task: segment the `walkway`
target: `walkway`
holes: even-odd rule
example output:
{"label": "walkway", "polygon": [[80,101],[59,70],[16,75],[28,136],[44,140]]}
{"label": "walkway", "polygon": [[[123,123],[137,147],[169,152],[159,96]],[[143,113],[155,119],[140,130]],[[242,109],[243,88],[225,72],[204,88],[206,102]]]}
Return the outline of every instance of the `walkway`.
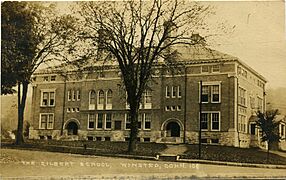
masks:
{"label": "walkway", "polygon": [[186,145],[182,144],[178,145],[167,145],[167,148],[163,151],[160,153],[163,154],[174,155],[178,155],[183,154],[186,150],[187,152],[187,148]]}

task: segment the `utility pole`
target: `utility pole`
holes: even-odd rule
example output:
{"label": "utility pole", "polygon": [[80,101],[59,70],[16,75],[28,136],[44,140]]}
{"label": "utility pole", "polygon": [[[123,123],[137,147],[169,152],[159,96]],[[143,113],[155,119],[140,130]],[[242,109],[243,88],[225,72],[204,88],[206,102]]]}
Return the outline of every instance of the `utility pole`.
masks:
{"label": "utility pole", "polygon": [[199,159],[201,159],[201,126],[202,112],[202,79],[200,82],[200,93],[199,97],[200,95],[199,110]]}

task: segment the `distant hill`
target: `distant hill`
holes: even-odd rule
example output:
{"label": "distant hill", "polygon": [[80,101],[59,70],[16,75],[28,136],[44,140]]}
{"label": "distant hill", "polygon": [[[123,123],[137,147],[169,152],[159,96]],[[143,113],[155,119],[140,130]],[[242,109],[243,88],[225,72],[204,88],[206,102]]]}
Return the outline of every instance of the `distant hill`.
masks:
{"label": "distant hill", "polygon": [[278,88],[276,89],[267,89],[266,91],[266,95],[267,109],[279,109],[279,111],[281,114],[282,115],[286,115],[286,88]]}

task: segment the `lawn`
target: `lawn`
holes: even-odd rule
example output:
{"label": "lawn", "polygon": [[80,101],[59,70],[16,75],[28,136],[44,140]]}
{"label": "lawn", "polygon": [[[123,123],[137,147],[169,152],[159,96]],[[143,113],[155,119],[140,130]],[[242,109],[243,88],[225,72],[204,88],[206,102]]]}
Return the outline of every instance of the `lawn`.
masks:
{"label": "lawn", "polygon": [[[271,164],[281,164],[286,165],[286,158],[275,154],[270,153],[269,160],[269,162],[267,162],[267,152],[262,151],[258,148],[240,148],[224,146],[212,145],[202,145],[202,150],[201,159],[219,161],[235,162],[246,163],[250,163]],[[182,156],[181,154],[181,158],[194,159],[198,159],[199,155],[198,149],[198,145],[187,145],[187,150]]]}

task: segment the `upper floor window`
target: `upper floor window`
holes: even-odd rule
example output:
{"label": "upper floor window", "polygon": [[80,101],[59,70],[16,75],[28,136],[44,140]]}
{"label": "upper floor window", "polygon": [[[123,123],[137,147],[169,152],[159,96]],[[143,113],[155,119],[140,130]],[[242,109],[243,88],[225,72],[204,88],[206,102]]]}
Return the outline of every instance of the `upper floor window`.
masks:
{"label": "upper floor window", "polygon": [[177,95],[177,90],[176,86],[172,86],[172,98],[175,98]]}
{"label": "upper floor window", "polygon": [[151,114],[147,113],[145,114],[144,115],[144,129],[147,130],[151,129]]}
{"label": "upper floor window", "polygon": [[112,90],[109,89],[106,94],[106,109],[112,109],[112,97],[113,95]]}
{"label": "upper floor window", "polygon": [[207,103],[211,102],[212,103],[220,103],[221,92],[220,89],[220,83],[215,83],[211,82],[209,83],[203,83],[202,88],[202,92],[201,96],[198,96],[201,98],[201,102],[203,103]]}
{"label": "upper floor window", "polygon": [[178,98],[181,98],[181,86],[177,86],[178,96]]}
{"label": "upper floor window", "polygon": [[40,129],[53,129],[54,123],[54,114],[52,113],[43,113],[41,114],[40,115],[40,124],[39,122]]}
{"label": "upper floor window", "polygon": [[72,99],[72,94],[70,90],[66,93],[68,93],[67,97],[68,95],[68,101],[71,101]]}
{"label": "upper floor window", "polygon": [[90,110],[95,109],[96,95],[96,93],[93,89],[91,92],[90,90],[89,97],[89,108]]}
{"label": "upper floor window", "polygon": [[208,95],[209,97],[209,87],[207,86],[202,86],[202,93],[201,98],[201,102],[208,102],[209,100]]}
{"label": "upper floor window", "polygon": [[220,72],[220,66],[218,65],[213,65],[212,68],[212,72],[217,73],[215,72]]}
{"label": "upper floor window", "polygon": [[166,86],[166,98],[170,98],[170,87],[168,86]]}
{"label": "upper floor window", "polygon": [[246,90],[240,87],[239,86],[238,93],[238,104],[245,106],[246,106]]}
{"label": "upper floor window", "polygon": [[152,94],[151,90],[146,90],[144,93],[144,108],[147,109],[151,109],[152,107]]}
{"label": "upper floor window", "polygon": [[51,76],[51,81],[55,81],[56,80],[56,76]]}
{"label": "upper floor window", "polygon": [[77,92],[77,96],[76,94],[77,98],[77,102],[78,100],[79,102],[81,97],[80,90],[75,91]]}
{"label": "upper floor window", "polygon": [[220,90],[219,85],[215,85],[211,86],[212,91],[211,95],[212,99],[212,102],[219,102],[220,100]]}
{"label": "upper floor window", "polygon": [[55,104],[55,92],[53,91],[42,91],[42,95],[41,106],[54,106]]}
{"label": "upper floor window", "polygon": [[73,89],[72,91],[72,101],[75,101],[76,99],[76,93]]}
{"label": "upper floor window", "polygon": [[43,79],[43,81],[49,81],[49,76],[44,76]]}
{"label": "upper floor window", "polygon": [[102,90],[101,89],[98,93],[98,98],[97,109],[101,110],[102,108],[103,110],[104,104],[104,99],[105,99],[104,95],[104,91]]}
{"label": "upper floor window", "polygon": [[209,73],[209,66],[203,65],[205,66],[201,66],[201,73]]}
{"label": "upper floor window", "polygon": [[125,117],[125,129],[128,130],[131,128],[131,119],[129,114],[126,114]]}
{"label": "upper floor window", "polygon": [[263,109],[263,99],[259,97],[257,97],[258,106],[258,110],[262,111]]}

